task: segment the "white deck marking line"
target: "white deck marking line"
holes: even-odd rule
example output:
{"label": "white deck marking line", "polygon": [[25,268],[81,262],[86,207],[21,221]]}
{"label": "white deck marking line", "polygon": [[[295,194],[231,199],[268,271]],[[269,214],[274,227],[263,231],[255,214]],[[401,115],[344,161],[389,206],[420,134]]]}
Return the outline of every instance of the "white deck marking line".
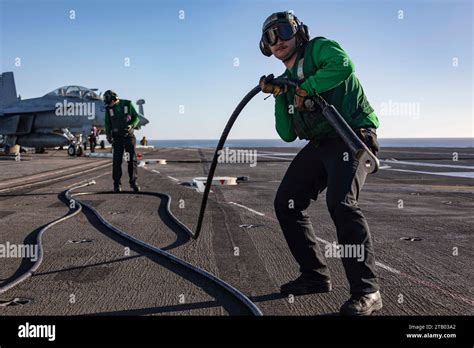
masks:
{"label": "white deck marking line", "polygon": [[469,169],[474,170],[474,166],[453,165],[445,164],[428,163],[424,162],[413,162],[405,161],[383,160],[379,160],[382,162],[386,163],[399,164],[417,166],[433,167],[452,168],[465,169]]}
{"label": "white deck marking line", "polygon": [[240,204],[233,202],[229,202],[227,203],[232,204],[245,209],[256,214],[260,216],[265,216],[265,214],[257,211],[255,210]]}
{"label": "white deck marking line", "polygon": [[81,181],[77,183],[75,183],[71,185],[65,186],[66,189],[68,189],[75,186],[82,184],[80,183],[91,182],[89,181],[94,180],[104,176],[108,175],[112,173],[112,171],[108,171],[106,172],[101,174],[97,176],[92,177],[92,178]]}
{"label": "white deck marking line", "polygon": [[290,160],[289,158],[279,157],[273,156],[261,155],[257,154],[257,160],[260,156],[262,158],[277,159],[282,160],[286,160],[286,161]]}
{"label": "white deck marking line", "polygon": [[154,172],[158,174],[160,174],[160,172],[156,170],[152,170],[152,172]]}
{"label": "white deck marking line", "polygon": [[386,270],[395,274],[401,274],[401,272],[400,271],[382,263],[378,261],[375,261],[375,265]]}
{"label": "white deck marking line", "polygon": [[295,156],[298,154],[296,153],[292,153],[274,152],[258,151],[257,154],[270,155],[287,156]]}
{"label": "white deck marking line", "polygon": [[[395,147],[387,146],[382,146],[386,152],[389,152],[394,153],[392,152],[401,153],[417,154],[421,154],[425,155],[427,154],[446,155],[452,155],[452,153],[444,152],[429,152],[415,151],[411,151],[399,150],[399,148],[398,148],[395,150],[385,150],[385,148],[391,148],[393,149]],[[459,155],[468,156],[473,156],[474,154],[474,153],[467,153],[461,152],[457,154]]]}
{"label": "white deck marking line", "polygon": [[382,168],[388,170],[401,172],[416,173],[432,175],[445,176],[453,177],[470,178],[474,178],[474,171],[472,172],[430,172],[424,171],[408,170],[404,169],[386,168]]}
{"label": "white deck marking line", "polygon": [[[402,272],[396,269],[376,260],[375,265],[387,271],[409,279],[414,282],[437,290],[448,296],[449,296],[457,300],[460,300],[474,307],[474,300],[452,292],[441,287],[436,284],[418,278]],[[263,216],[264,214],[242,205],[238,204],[234,202],[229,202],[229,204],[233,204],[246,209],[259,215]],[[321,238],[317,237],[315,238],[324,244],[333,244]],[[278,220],[271,216],[265,216],[268,219],[278,222]]]}
{"label": "white deck marking line", "polygon": [[171,176],[169,176],[167,177],[175,181],[180,181],[180,180]]}
{"label": "white deck marking line", "polygon": [[[375,261],[375,265],[390,272],[409,279],[414,282],[437,290],[448,296],[450,296],[456,300],[460,300],[473,306],[474,306],[474,300],[452,292],[441,287],[436,284],[418,278],[402,272],[394,268],[384,264],[378,261]],[[329,244],[329,242],[321,238],[316,237],[317,240],[325,244]],[[277,220],[272,218],[271,218],[273,220]]]}
{"label": "white deck marking line", "polygon": [[20,189],[24,189],[28,187],[32,187],[49,182],[63,181],[66,179],[73,177],[93,171],[97,170],[104,167],[111,165],[110,161],[109,163],[95,167],[83,170],[78,172],[67,174],[66,175],[53,178],[41,181],[29,183],[27,184],[16,186],[8,188],[0,189],[0,192],[5,192]]}
{"label": "white deck marking line", "polygon": [[[400,271],[382,263],[378,261],[376,261],[375,264],[377,266],[395,274],[399,274],[401,273]],[[328,245],[333,244],[319,237],[316,237],[316,239],[324,244]]]}
{"label": "white deck marking line", "polygon": [[[398,270],[391,267],[380,262],[377,261],[375,262],[376,266],[380,267],[388,271],[397,274],[402,273]],[[229,202],[227,203],[232,204],[238,206],[254,213],[261,216],[265,216],[266,215],[253,209],[237,203],[233,202]],[[316,239],[324,244],[328,245],[333,244],[319,237],[316,237]]]}

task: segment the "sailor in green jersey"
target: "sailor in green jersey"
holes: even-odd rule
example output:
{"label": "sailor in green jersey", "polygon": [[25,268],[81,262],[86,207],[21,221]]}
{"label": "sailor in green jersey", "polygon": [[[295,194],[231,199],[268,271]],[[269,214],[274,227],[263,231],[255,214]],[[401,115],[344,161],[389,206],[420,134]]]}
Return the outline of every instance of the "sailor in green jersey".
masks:
{"label": "sailor in green jersey", "polygon": [[304,295],[302,294],[329,292],[332,288],[329,271],[324,257],[317,244],[317,238],[306,210],[325,188],[328,209],[335,225],[338,239],[338,248],[350,287],[351,298],[341,306],[341,314],[354,315],[369,315],[383,307],[375,270],[374,251],[368,224],[358,204],[358,198],[367,174],[358,160],[349,155],[350,151],[324,117],[320,108],[306,110],[304,101],[306,97],[318,94],[337,109],[347,122],[375,154],[379,150],[375,130],[379,125],[379,121],[367,99],[360,83],[354,73],[354,64],[337,42],[321,37],[310,39],[308,28],[291,12],[277,12],[268,17],[263,25],[260,46],[262,53],[267,56],[273,55],[284,63],[286,70],[281,77],[300,81],[300,88],[275,86],[261,77],[260,84],[263,91],[275,95],[275,109],[276,129],[280,137],[288,143],[298,138],[310,141],[292,161],[281,183],[275,198],[275,211],[284,235],[291,251],[300,268],[301,275],[295,280],[283,285],[280,290],[283,294]]}
{"label": "sailor in green jersey", "polygon": [[122,171],[121,166],[125,150],[125,155],[128,165],[129,182],[132,189],[136,192],[140,191],[137,181],[137,158],[135,149],[136,143],[136,139],[134,135],[134,129],[138,126],[140,121],[137,113],[131,101],[123,99],[119,99],[116,93],[108,89],[104,94],[105,112],[105,130],[108,142],[112,144],[113,148],[113,170],[114,192],[121,192],[121,181]]}

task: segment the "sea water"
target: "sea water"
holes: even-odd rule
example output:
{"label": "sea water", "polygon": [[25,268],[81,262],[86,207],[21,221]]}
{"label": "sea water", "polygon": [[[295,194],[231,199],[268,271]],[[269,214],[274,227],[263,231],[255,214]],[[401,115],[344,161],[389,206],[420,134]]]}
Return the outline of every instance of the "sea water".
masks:
{"label": "sea water", "polygon": [[[474,138],[379,138],[380,145],[383,147],[440,147],[463,148],[470,148],[474,147]],[[287,143],[279,139],[228,139],[224,145],[231,148],[253,147],[303,147],[308,141],[297,140],[291,143]],[[180,140],[151,140],[147,143],[156,147],[203,148],[216,148],[219,139],[182,139]]]}

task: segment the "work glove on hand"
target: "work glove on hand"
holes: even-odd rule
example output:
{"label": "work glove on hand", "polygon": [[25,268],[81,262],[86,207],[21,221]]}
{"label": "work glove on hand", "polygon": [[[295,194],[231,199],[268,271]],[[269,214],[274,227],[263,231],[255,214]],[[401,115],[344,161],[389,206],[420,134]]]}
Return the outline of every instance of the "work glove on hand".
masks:
{"label": "work glove on hand", "polygon": [[107,134],[106,136],[106,140],[111,144],[113,144],[113,139],[111,135],[112,134]]}
{"label": "work glove on hand", "polygon": [[263,93],[270,93],[274,95],[275,97],[286,92],[287,90],[287,86],[281,86],[271,83],[271,81],[264,81],[268,78],[264,74],[260,79],[259,84]]}
{"label": "work glove on hand", "polygon": [[125,130],[127,133],[129,135],[133,134],[134,129],[133,125],[128,125],[125,129]]}
{"label": "work glove on hand", "polygon": [[360,128],[355,131],[355,132],[359,137],[367,146],[376,157],[378,155],[377,154],[380,150],[380,146],[378,141],[376,132],[374,129],[366,128]]}
{"label": "work glove on hand", "polygon": [[304,100],[308,95],[308,93],[303,89],[299,87],[297,88],[296,89],[294,99],[294,104],[297,110],[301,111],[305,110]]}

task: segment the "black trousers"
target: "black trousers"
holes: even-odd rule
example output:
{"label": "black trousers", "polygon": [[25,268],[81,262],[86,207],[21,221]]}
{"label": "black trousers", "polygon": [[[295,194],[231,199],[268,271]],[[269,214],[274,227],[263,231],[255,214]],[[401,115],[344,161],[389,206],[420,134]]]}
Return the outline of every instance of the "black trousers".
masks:
{"label": "black trousers", "polygon": [[113,172],[112,176],[115,185],[121,185],[122,169],[122,162],[125,151],[126,160],[128,160],[128,165],[129,183],[131,184],[136,183],[137,179],[137,158],[135,148],[136,144],[136,140],[135,136],[117,136],[113,135]]}
{"label": "black trousers", "polygon": [[323,140],[318,147],[310,142],[298,153],[291,163],[278,189],[274,203],[276,214],[283,232],[292,254],[300,266],[301,272],[322,280],[326,280],[330,277],[325,258],[318,245],[312,223],[306,211],[312,200],[316,200],[320,192],[327,188],[326,197],[327,206],[336,228],[338,243],[341,247],[348,246],[358,246],[363,253],[363,257],[346,257],[347,253],[341,257],[352,294],[370,293],[379,290],[376,276],[374,272],[375,264],[374,253],[368,224],[358,204],[358,198],[367,175],[356,159],[352,158],[348,147],[338,138]]}
{"label": "black trousers", "polygon": [[96,137],[90,137],[89,140],[91,152],[95,152],[95,147],[97,146],[97,142]]}

